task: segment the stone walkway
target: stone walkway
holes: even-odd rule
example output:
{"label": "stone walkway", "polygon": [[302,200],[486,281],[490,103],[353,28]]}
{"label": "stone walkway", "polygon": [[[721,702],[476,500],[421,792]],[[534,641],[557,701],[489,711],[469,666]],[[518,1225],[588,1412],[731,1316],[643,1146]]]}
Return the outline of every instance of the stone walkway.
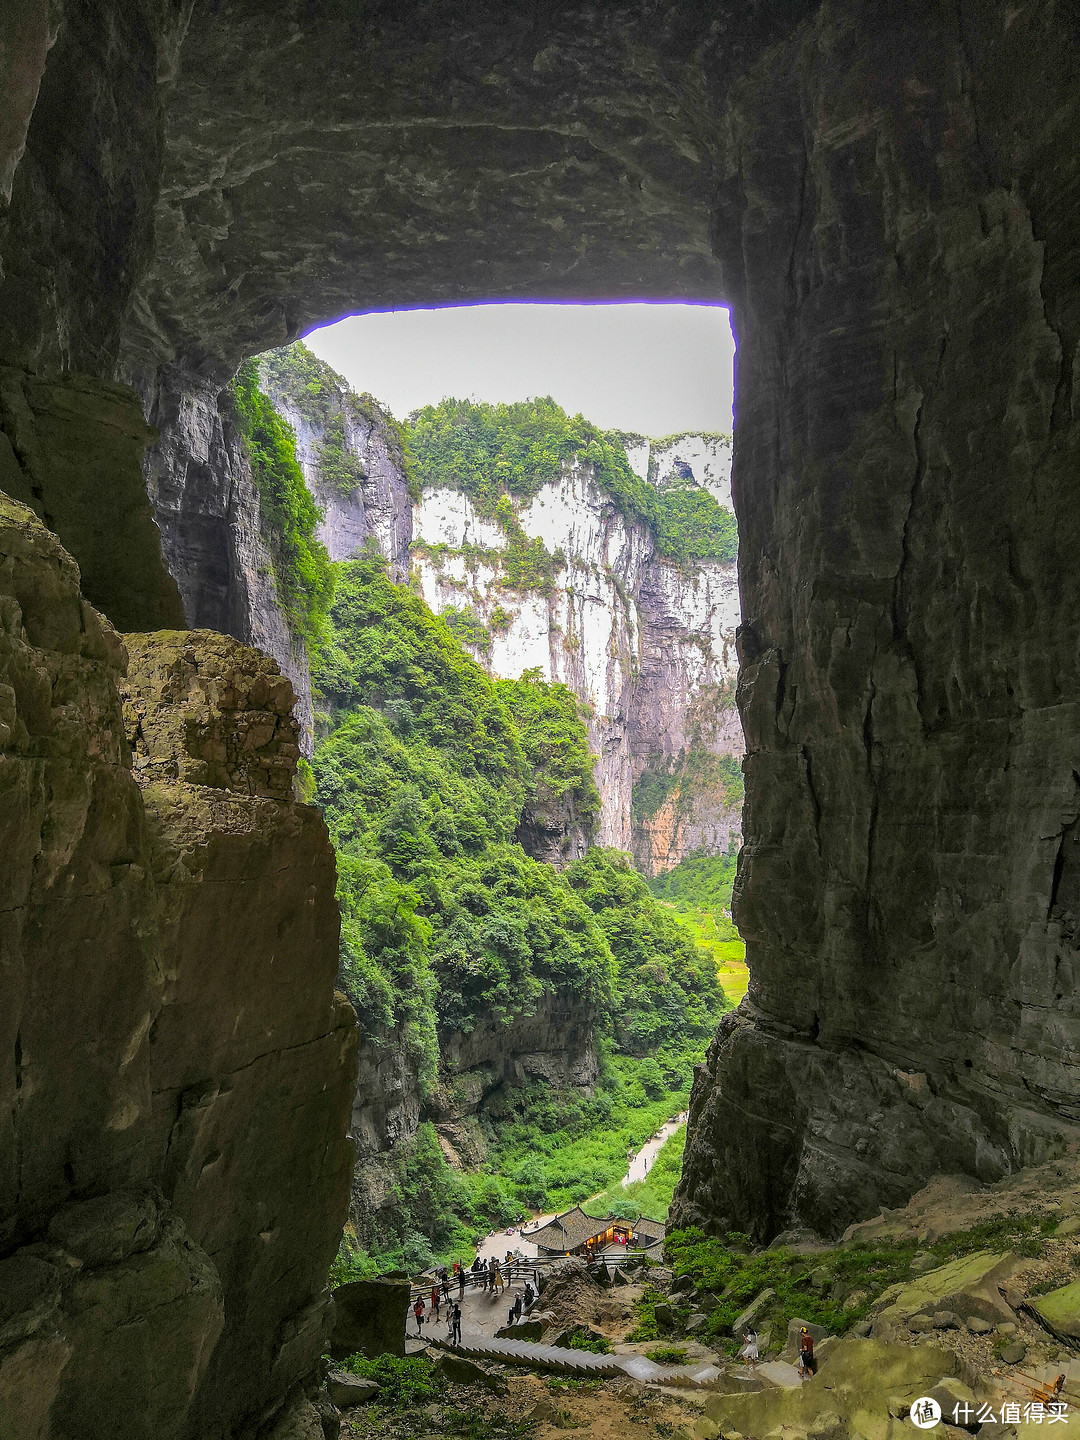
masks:
{"label": "stone walkway", "polygon": [[640,1355],[601,1354],[527,1341],[463,1333],[461,1343],[453,1347],[443,1340],[430,1339],[427,1344],[478,1360],[487,1360],[568,1374],[598,1377],[614,1377],[625,1375],[647,1384],[675,1385],[696,1388],[710,1388],[720,1377],[721,1371],[712,1364],[660,1365]]}

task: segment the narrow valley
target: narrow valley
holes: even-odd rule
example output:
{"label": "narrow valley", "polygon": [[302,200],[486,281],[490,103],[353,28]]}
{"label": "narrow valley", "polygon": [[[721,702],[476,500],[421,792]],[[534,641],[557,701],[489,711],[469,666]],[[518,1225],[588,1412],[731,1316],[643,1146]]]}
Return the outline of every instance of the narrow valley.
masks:
{"label": "narrow valley", "polygon": [[289,639],[277,657],[312,698],[311,758],[300,766],[336,846],[342,930],[340,984],[356,1008],[364,1042],[351,1131],[358,1153],[337,1280],[472,1258],[479,1240],[530,1215],[573,1207],[664,1220],[678,1176],[684,1134],[673,1137],[651,1174],[624,1188],[625,1160],[688,1104],[690,1081],[723,1012],[745,990],[743,951],[729,914],[741,801],[740,732],[734,713],[735,528],[730,509],[730,443],[725,437],[682,436],[659,443],[600,431],[547,400],[500,407],[446,400],[398,422],[371,396],[360,396],[301,343],[244,369],[234,387],[237,420],[259,501],[259,521]]}

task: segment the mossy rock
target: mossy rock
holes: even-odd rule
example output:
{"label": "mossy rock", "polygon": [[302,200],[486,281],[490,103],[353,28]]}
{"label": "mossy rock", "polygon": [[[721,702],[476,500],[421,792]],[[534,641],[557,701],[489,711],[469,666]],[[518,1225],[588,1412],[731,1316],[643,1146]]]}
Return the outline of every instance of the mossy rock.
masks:
{"label": "mossy rock", "polygon": [[706,1404],[706,1414],[727,1434],[732,1431],[745,1435],[766,1435],[785,1426],[784,1433],[812,1432],[824,1416],[840,1416],[846,1435],[860,1435],[866,1440],[899,1440],[912,1434],[911,1426],[889,1410],[901,1410],[911,1401],[932,1391],[942,1380],[955,1374],[956,1357],[938,1346],[896,1344],[877,1340],[848,1338],[838,1343],[820,1372],[797,1389],[771,1389],[749,1394],[715,1396]]}
{"label": "mossy rock", "polygon": [[1067,1343],[1075,1343],[1080,1340],[1080,1279],[1032,1300],[1030,1306],[1037,1316],[1055,1336]]}
{"label": "mossy rock", "polygon": [[1014,1255],[980,1251],[960,1258],[921,1275],[907,1285],[890,1287],[880,1298],[874,1309],[873,1333],[877,1336],[888,1334],[894,1327],[905,1326],[916,1315],[932,1316],[945,1310],[965,1320],[975,1317],[994,1323],[1011,1320],[1013,1313],[998,1291],[1009,1277],[1017,1260]]}

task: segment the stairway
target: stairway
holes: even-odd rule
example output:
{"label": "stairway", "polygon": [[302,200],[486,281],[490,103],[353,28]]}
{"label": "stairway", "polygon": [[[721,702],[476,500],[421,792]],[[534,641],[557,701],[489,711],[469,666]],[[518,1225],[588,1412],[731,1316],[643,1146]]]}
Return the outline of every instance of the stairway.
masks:
{"label": "stairway", "polygon": [[464,1334],[459,1345],[453,1346],[444,1341],[429,1340],[427,1345],[478,1360],[488,1360],[585,1377],[608,1378],[624,1375],[648,1384],[679,1385],[695,1388],[710,1388],[722,1373],[712,1364],[698,1364],[662,1366],[638,1355],[601,1354],[529,1341]]}

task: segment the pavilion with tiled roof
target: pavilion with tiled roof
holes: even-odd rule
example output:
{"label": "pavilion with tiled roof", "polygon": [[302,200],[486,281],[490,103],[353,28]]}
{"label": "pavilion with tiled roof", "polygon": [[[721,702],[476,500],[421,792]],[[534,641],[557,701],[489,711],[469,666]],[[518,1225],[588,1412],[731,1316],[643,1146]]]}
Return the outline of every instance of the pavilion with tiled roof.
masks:
{"label": "pavilion with tiled roof", "polygon": [[555,1217],[537,1230],[529,1233],[527,1238],[536,1244],[540,1252],[549,1255],[565,1255],[601,1252],[611,1245],[648,1248],[661,1244],[667,1229],[662,1223],[644,1219],[634,1221],[609,1217],[600,1219],[586,1215],[578,1205]]}

